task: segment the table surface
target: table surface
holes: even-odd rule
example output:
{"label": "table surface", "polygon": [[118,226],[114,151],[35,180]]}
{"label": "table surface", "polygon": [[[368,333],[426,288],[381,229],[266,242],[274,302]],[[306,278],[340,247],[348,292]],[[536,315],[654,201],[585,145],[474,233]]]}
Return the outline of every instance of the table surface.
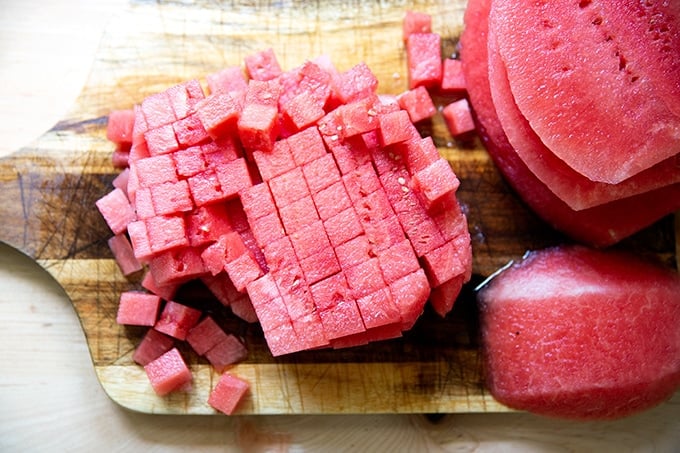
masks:
{"label": "table surface", "polygon": [[[39,266],[11,248],[0,243],[0,451],[91,451],[99,446],[109,451],[181,451],[198,449],[202,451],[447,451],[678,451],[680,444],[680,393],[665,404],[637,416],[613,422],[579,423],[547,419],[523,413],[448,415],[436,420],[420,415],[281,416],[157,416],[126,411],[108,399],[97,381],[78,319],[65,293]],[[84,0],[10,0],[2,2],[0,18],[0,158],[30,143],[59,120],[70,107],[84,85],[101,36],[110,18],[125,7],[125,0],[89,2]]]}

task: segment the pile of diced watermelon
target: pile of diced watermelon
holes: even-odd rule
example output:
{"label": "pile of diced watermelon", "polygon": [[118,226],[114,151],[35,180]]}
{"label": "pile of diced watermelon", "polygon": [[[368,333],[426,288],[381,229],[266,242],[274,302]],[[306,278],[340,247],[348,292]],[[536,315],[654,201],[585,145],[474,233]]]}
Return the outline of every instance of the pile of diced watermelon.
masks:
{"label": "pile of diced watermelon", "polygon": [[[430,136],[423,138],[414,125],[437,113],[427,88],[432,83],[426,70],[418,81],[413,68],[422,66],[409,57],[410,90],[397,96],[377,95],[378,80],[364,62],[339,72],[328,58],[320,57],[283,72],[271,48],[245,58],[245,71],[238,65],[207,76],[207,94],[198,80],[191,80],[146,98],[132,110],[111,112],[107,138],[118,144],[113,163],[122,168],[112,190],[96,204],[115,236],[108,241],[124,275],[145,271],[142,283],[147,292],[129,292],[122,295],[118,322],[152,326],[133,358],[144,366],[158,394],[184,388],[191,383],[173,340],[185,340],[221,372],[248,354],[241,342],[200,311],[172,301],[178,287],[190,281],[201,280],[225,306],[247,322],[260,322],[271,353],[276,356],[309,349],[349,347],[397,337],[413,326],[428,300],[442,317],[450,311],[462,285],[471,278],[471,247],[466,218],[455,196],[459,183],[448,162],[440,156]],[[412,13],[407,13],[404,30],[408,56],[427,45],[405,36]],[[450,66],[438,56],[440,68]]]}

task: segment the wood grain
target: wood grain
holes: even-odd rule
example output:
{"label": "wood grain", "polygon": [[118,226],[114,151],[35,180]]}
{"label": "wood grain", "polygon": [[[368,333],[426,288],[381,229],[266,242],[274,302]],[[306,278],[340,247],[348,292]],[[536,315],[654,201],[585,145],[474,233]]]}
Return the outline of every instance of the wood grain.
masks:
{"label": "wood grain", "polygon": [[[401,19],[409,4],[386,2],[329,2],[321,4],[304,2],[215,4],[211,2],[181,3],[134,3],[109,27],[97,55],[90,78],[71,112],[35,143],[0,162],[0,216],[5,219],[1,239],[36,260],[65,289],[81,321],[97,376],[112,399],[136,411],[159,413],[215,413],[204,402],[216,376],[204,361],[188,354],[196,382],[192,393],[164,398],[155,397],[141,369],[130,360],[131,352],[143,333],[114,323],[119,292],[139,286],[137,280],[124,278],[111,259],[106,243],[109,233],[99,214],[93,209],[94,201],[107,192],[115,173],[110,164],[112,145],[105,140],[106,115],[113,108],[128,108],[148,95],[184,80],[200,77],[226,66],[240,64],[248,53],[272,46],[285,69],[295,67],[309,57],[327,53],[341,70],[364,60],[380,78],[380,92],[398,93],[406,89],[405,59],[401,39]],[[242,409],[243,413],[390,413],[481,412],[506,410],[484,392],[476,332],[473,282],[464,292],[450,316],[442,320],[429,311],[403,339],[345,351],[317,351],[274,359],[268,352],[259,329],[226,319],[245,339],[251,352],[249,359],[234,370],[254,382],[254,390]],[[428,129],[461,180],[460,199],[467,209],[473,241],[475,281],[528,250],[561,242],[565,239],[545,226],[513,196],[477,141],[457,142],[449,137],[439,118]],[[465,1],[419,3],[417,9],[433,14],[435,30],[443,35],[445,49],[453,54],[460,31]],[[622,245],[658,255],[670,263],[676,258],[673,220],[668,218]],[[197,292],[191,292],[191,303],[211,304],[209,300],[196,301]]]}

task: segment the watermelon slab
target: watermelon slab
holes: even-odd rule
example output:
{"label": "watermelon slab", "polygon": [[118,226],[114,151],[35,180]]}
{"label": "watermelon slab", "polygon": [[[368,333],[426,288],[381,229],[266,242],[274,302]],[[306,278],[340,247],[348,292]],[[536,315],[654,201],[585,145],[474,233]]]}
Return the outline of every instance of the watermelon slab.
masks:
{"label": "watermelon slab", "polygon": [[580,246],[566,246],[533,252],[494,277],[478,292],[488,387],[495,398],[511,407],[549,416],[585,420],[621,418],[654,406],[669,398],[680,386],[680,277],[674,270],[630,254],[600,251]]}
{"label": "watermelon slab", "polygon": [[[321,58],[282,72],[271,49],[247,57],[245,73],[228,68],[211,76],[208,84],[216,90],[206,95],[194,79],[146,98],[135,108],[132,135],[137,152],[130,154],[127,187],[119,187],[97,204],[121,237],[127,234],[136,259],[147,267],[146,288],[168,296],[154,329],[178,340],[186,339],[219,370],[245,357],[246,350],[236,337],[221,333],[198,311],[170,299],[178,286],[200,278],[222,303],[249,322],[259,320],[273,356],[322,347],[344,348],[397,337],[414,324],[432,293],[433,309],[443,317],[450,311],[463,283],[471,278],[472,254],[466,219],[455,197],[459,182],[447,161],[443,159],[430,139],[422,139],[413,123],[431,117],[436,110],[424,86],[440,79],[441,56],[438,48],[427,57],[419,84],[399,98],[377,95],[377,79],[364,62],[342,72]],[[413,33],[408,41],[423,46],[440,38],[433,34]],[[124,219],[113,219],[110,214],[117,207],[130,212]]]}
{"label": "watermelon slab", "polygon": [[[677,95],[677,87],[667,82],[655,85],[654,81],[665,76],[663,71],[680,58],[680,46],[671,47],[671,40],[662,45],[650,33],[634,34],[650,13],[644,9],[642,18],[636,16],[637,7],[620,8],[617,1],[606,7],[599,7],[600,2],[571,2],[565,1],[532,3],[513,0],[492,3],[489,19],[489,27],[496,37],[500,55],[505,65],[511,90],[518,108],[541,140],[554,154],[579,173],[594,181],[616,184],[680,152],[680,116],[667,105],[665,98]],[[677,30],[680,17],[671,15],[676,7],[659,7],[654,11],[652,24],[660,24],[665,36],[676,36],[668,39],[677,41]],[[644,60],[657,61],[676,60],[660,69]]]}
{"label": "watermelon slab", "polygon": [[680,188],[677,184],[579,211],[573,210],[550,190],[527,166],[510,143],[499,119],[491,94],[489,75],[487,43],[488,39],[488,17],[491,0],[474,0],[469,2],[465,15],[465,28],[461,38],[461,55],[471,103],[478,131],[492,159],[508,182],[527,205],[539,216],[556,229],[583,243],[601,247],[614,244],[647,226],[666,215],[680,208]]}
{"label": "watermelon slab", "polygon": [[561,199],[575,210],[580,210],[642,193],[668,185],[680,182],[680,171],[678,165],[678,156],[672,156],[616,184],[593,181],[572,168],[559,158],[541,141],[519,109],[511,92],[506,70],[498,50],[496,35],[492,28],[489,32],[489,74],[492,96],[500,120],[508,138],[520,157],[537,177],[543,182]]}

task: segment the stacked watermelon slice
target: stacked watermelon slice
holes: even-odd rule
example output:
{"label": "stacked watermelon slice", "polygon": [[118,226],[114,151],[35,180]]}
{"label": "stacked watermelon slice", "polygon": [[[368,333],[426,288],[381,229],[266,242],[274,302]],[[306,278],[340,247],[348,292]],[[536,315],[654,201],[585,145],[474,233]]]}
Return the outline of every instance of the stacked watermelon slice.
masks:
{"label": "stacked watermelon slice", "polygon": [[535,212],[556,228],[583,242],[598,246],[610,246],[680,208],[680,62],[680,10],[677,3],[599,1],[532,3],[520,1],[472,0],[468,5],[461,45],[461,54],[470,99],[480,132],[491,156],[511,185]]}
{"label": "stacked watermelon slice", "polygon": [[196,79],[145,98],[133,111],[117,112],[110,116],[109,139],[130,147],[116,153],[116,161],[124,168],[114,190],[96,203],[116,237],[114,252],[131,272],[138,270],[135,260],[147,270],[143,286],[170,302],[177,286],[200,278],[226,306],[248,321],[259,321],[273,356],[322,347],[347,347],[399,336],[416,322],[428,299],[439,314],[446,315],[471,271],[471,250],[466,218],[455,197],[459,182],[447,161],[441,158],[430,137],[423,139],[396,97],[377,95],[377,78],[363,62],[341,73],[324,56],[284,72],[270,49],[246,57],[245,68],[232,67],[207,76],[208,96]]}

